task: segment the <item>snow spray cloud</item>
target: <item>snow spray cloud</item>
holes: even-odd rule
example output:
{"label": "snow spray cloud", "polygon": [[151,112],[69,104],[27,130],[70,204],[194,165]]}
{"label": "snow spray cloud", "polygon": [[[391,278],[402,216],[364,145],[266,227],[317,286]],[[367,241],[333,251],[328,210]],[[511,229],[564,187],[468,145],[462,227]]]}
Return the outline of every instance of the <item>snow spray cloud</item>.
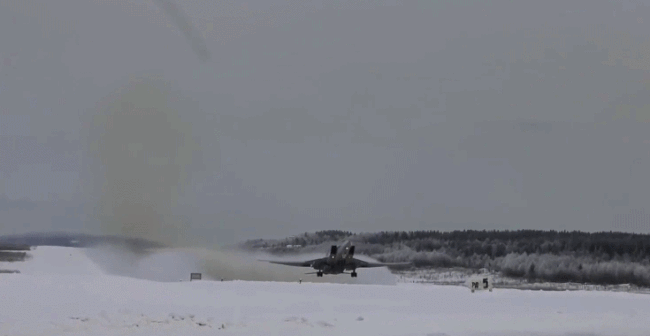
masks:
{"label": "snow spray cloud", "polygon": [[94,212],[103,234],[151,240],[170,246],[184,245],[190,241],[184,219],[173,213],[187,178],[187,169],[192,160],[192,154],[200,149],[191,137],[191,125],[181,120],[177,111],[169,106],[169,85],[154,76],[145,76],[140,78],[131,78],[125,86],[121,87],[98,104],[98,109],[93,117],[89,138],[88,154],[95,160],[90,166],[89,172],[93,185],[92,195],[96,202]]}
{"label": "snow spray cloud", "polygon": [[[89,127],[86,154],[90,160],[86,172],[89,199],[93,202],[92,219],[99,224],[99,231],[105,235],[144,239],[162,244],[169,247],[192,246],[195,241],[187,219],[178,215],[177,204],[186,182],[193,155],[201,148],[192,140],[191,125],[181,120],[177,109],[173,108],[170,103],[175,97],[171,90],[171,86],[160,78],[152,75],[134,77],[98,103]],[[142,269],[142,261],[150,257],[153,252],[128,244],[113,244],[109,246],[101,246],[89,251],[89,257],[110,274],[149,278],[156,278]]]}
{"label": "snow spray cloud", "polygon": [[[196,248],[186,248],[164,249],[158,250],[148,255],[135,255],[129,251],[111,246],[106,246],[96,249],[87,250],[88,257],[100,266],[106,273],[156,281],[173,282],[181,280],[188,281],[190,273],[197,272],[202,273],[204,280],[229,281],[237,280],[258,281],[310,282],[390,285],[396,284],[396,277],[384,268],[364,269],[358,270],[359,276],[355,279],[346,274],[318,277],[314,274],[304,274],[315,270],[308,268],[302,268],[271,264],[266,262],[259,261],[259,259],[279,259],[262,253],[254,254],[240,251],[228,250],[215,250]],[[307,260],[322,257],[322,255],[308,254],[293,257]]]}
{"label": "snow spray cloud", "polygon": [[[93,182],[92,199],[96,200],[94,213],[103,234],[150,240],[164,244],[170,248],[156,251],[143,251],[133,246],[105,246],[89,251],[89,256],[108,273],[160,281],[177,281],[195,271],[204,273],[207,279],[274,281],[298,281],[388,284],[394,283],[395,277],[386,269],[372,269],[360,271],[359,278],[353,279],[348,275],[319,277],[303,274],[315,270],[266,263],[257,260],[274,258],[266,255],[202,247],[192,230],[187,219],[174,213],[179,197],[186,183],[192,158],[200,148],[192,139],[191,125],[182,121],[177,111],[168,104],[173,95],[169,85],[155,75],[133,78],[99,103],[90,131],[88,151],[96,161],[88,167]],[[298,256],[305,260],[322,257],[323,253]]]}
{"label": "snow spray cloud", "polygon": [[[201,267],[206,276],[211,279],[270,281],[285,281],[292,282],[301,280],[305,282],[354,283],[359,284],[371,284],[394,285],[397,278],[385,268],[364,269],[358,270],[359,276],[353,279],[349,274],[329,275],[318,277],[314,274],[304,274],[308,272],[314,272],[314,269],[308,268],[287,266],[267,263],[259,260],[281,260],[277,257],[259,253],[254,254],[237,251],[218,251],[194,250],[199,259],[197,266]],[[302,254],[285,260],[309,260],[323,257],[325,254]]]}

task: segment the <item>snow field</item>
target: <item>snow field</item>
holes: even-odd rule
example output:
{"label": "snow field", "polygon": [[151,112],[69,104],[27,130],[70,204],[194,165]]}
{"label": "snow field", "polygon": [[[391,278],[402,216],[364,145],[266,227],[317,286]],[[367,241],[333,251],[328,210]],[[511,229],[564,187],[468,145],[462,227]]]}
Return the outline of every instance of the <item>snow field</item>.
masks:
{"label": "snow field", "polygon": [[84,249],[52,247],[39,247],[28,262],[11,264],[21,274],[0,274],[0,335],[287,335],[330,335],[334,333],[350,333],[360,335],[449,335],[649,335],[650,331],[647,319],[650,314],[650,296],[625,293],[573,291],[552,292],[497,289],[472,293],[468,288],[417,284],[367,285],[331,283],[238,281],[205,281],[162,282],[106,274],[87,257]]}

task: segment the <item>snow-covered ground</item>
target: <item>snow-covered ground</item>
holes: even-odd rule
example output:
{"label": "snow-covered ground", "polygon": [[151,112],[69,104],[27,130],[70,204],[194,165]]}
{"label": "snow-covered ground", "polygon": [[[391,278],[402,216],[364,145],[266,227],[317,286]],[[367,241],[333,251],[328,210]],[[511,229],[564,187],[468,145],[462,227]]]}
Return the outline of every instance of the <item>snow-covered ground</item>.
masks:
{"label": "snow-covered ground", "polygon": [[482,274],[489,275],[493,282],[494,288],[505,288],[525,290],[543,290],[562,291],[567,290],[612,291],[619,291],[650,294],[650,289],[644,288],[629,284],[605,285],[576,283],[556,283],[537,281],[531,283],[527,279],[506,277],[498,272],[489,272],[486,270],[478,272],[476,270],[463,268],[430,268],[428,269],[423,269],[400,271],[398,273],[397,281],[401,283],[417,283],[424,284],[465,286],[469,277],[475,274]]}
{"label": "snow-covered ground", "polygon": [[[323,335],[342,334],[365,335],[438,335],[650,335],[650,296],[627,293],[572,291],[557,292],[502,289],[472,293],[464,287],[415,284],[379,285],[343,283],[248,281],[156,281],[144,279],[152,275],[143,273],[138,277],[113,275],[97,259],[97,251],[56,247],[37,247],[30,260],[0,267],[20,270],[21,274],[0,274],[0,335]],[[176,265],[190,265],[182,273],[198,266],[186,262],[189,254],[175,255],[173,250],[146,258],[159,275],[177,276]],[[374,274],[359,272],[359,278]]]}

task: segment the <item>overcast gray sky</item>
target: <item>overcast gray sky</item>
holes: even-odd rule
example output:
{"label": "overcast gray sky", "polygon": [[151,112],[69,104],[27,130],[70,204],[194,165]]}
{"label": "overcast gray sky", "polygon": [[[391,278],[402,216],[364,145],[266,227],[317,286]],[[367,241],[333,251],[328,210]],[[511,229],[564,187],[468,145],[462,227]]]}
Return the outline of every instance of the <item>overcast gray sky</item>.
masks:
{"label": "overcast gray sky", "polygon": [[650,199],[650,40],[650,9],[638,1],[293,1],[275,0],[229,1],[175,0],[175,9],[168,0],[91,0],[30,1],[0,0],[0,234],[40,231],[70,231],[124,233],[165,239],[225,243],[251,238],[271,238],[327,229],[359,231],[453,229],[525,229],[650,231],[650,210],[643,212]]}

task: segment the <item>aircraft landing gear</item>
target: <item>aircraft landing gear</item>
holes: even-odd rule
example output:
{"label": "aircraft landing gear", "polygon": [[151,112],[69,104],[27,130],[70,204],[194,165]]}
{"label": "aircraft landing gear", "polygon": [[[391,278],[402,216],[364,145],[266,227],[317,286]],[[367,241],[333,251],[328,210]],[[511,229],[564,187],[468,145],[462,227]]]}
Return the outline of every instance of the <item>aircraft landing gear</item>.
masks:
{"label": "aircraft landing gear", "polygon": [[323,272],[322,271],[318,271],[317,273],[317,277],[323,277]]}
{"label": "aircraft landing gear", "polygon": [[351,274],[351,277],[356,278],[357,276],[357,274],[354,270]]}

